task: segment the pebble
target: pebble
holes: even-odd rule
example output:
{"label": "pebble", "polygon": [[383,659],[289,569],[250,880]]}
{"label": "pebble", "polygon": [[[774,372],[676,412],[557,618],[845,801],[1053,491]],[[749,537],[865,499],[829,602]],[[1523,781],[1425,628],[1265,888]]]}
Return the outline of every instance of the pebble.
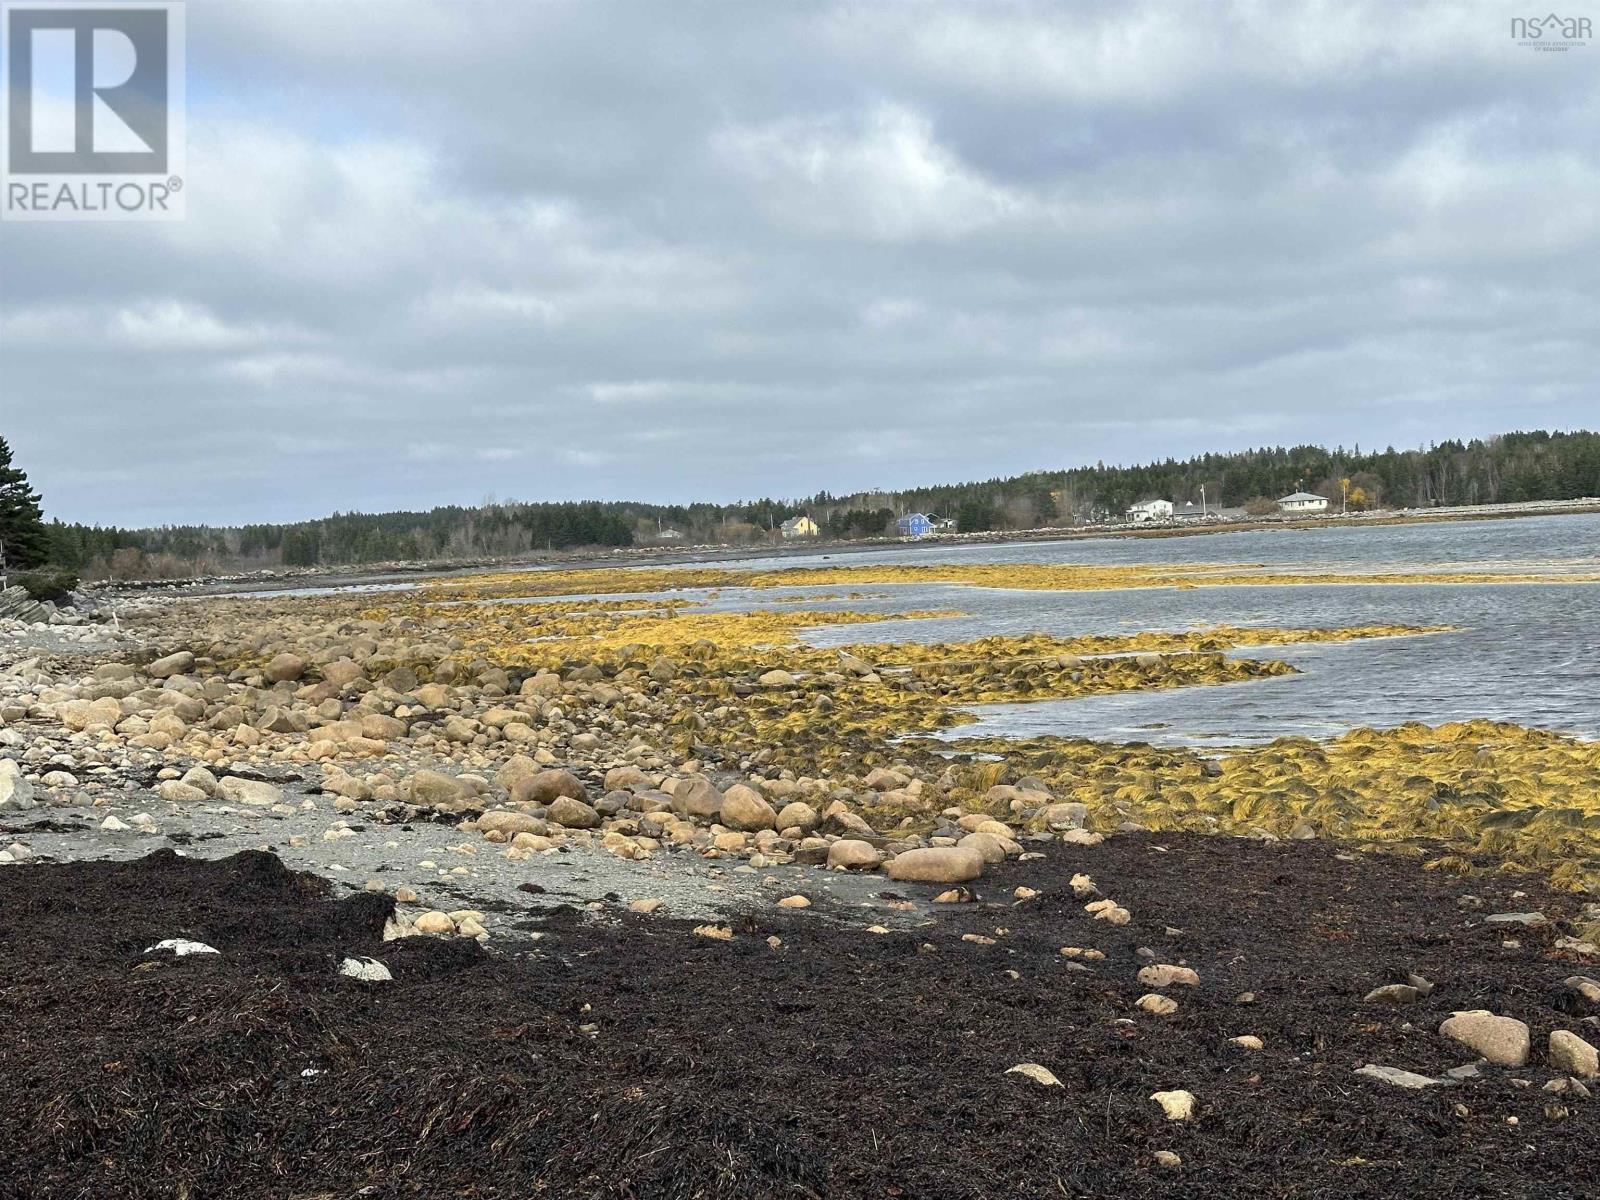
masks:
{"label": "pebble", "polygon": [[811,906],[811,901],[805,896],[797,894],[785,897],[777,902],[779,907],[795,909],[806,908]]}
{"label": "pebble", "polygon": [[368,957],[344,957],[339,969],[340,975],[366,982],[385,982],[392,981],[392,974],[387,966],[378,960]]}
{"label": "pebble", "polygon": [[1365,995],[1364,1002],[1394,1006],[1398,1006],[1418,1000],[1420,994],[1418,989],[1408,984],[1390,984],[1376,988]]}
{"label": "pebble", "polygon": [[1057,1087],[1063,1086],[1057,1076],[1048,1069],[1037,1063],[1024,1062],[1007,1069],[1006,1074],[1019,1074],[1042,1086]]}
{"label": "pebble", "polygon": [[163,939],[146,949],[145,953],[152,953],[158,951],[170,951],[179,958],[197,954],[221,954],[216,948],[201,942],[178,938]]}
{"label": "pebble", "polygon": [[414,927],[420,932],[426,934],[444,935],[455,932],[455,923],[447,913],[436,911],[429,911],[419,915],[414,922]]}
{"label": "pebble", "polygon": [[1407,1089],[1418,1090],[1438,1085],[1441,1081],[1424,1075],[1397,1068],[1372,1064],[1368,1064],[1356,1070],[1355,1074],[1379,1080],[1392,1085]]}
{"label": "pebble", "polygon": [[1151,987],[1160,988],[1178,985],[1185,986],[1199,986],[1200,978],[1197,972],[1190,968],[1169,964],[1154,964],[1140,969],[1137,977],[1139,982]]}
{"label": "pebble", "polygon": [[733,934],[731,927],[725,925],[705,924],[694,928],[693,933],[698,936],[715,940],[732,940]]}
{"label": "pebble", "polygon": [[1189,1091],[1180,1089],[1154,1092],[1148,1099],[1159,1104],[1168,1120],[1186,1121],[1192,1118],[1197,1098]]}
{"label": "pebble", "polygon": [[1178,1010],[1177,1002],[1168,997],[1155,993],[1148,993],[1141,996],[1136,1003],[1140,1009],[1158,1015],[1170,1015]]}
{"label": "pebble", "polygon": [[1264,1047],[1264,1042],[1260,1037],[1253,1035],[1241,1035],[1228,1039],[1228,1044],[1243,1049],[1253,1051],[1261,1051]]}
{"label": "pebble", "polygon": [[1600,955],[1600,942],[1582,940],[1578,938],[1567,936],[1560,936],[1555,939],[1553,945],[1556,950],[1570,952],[1589,957]]}

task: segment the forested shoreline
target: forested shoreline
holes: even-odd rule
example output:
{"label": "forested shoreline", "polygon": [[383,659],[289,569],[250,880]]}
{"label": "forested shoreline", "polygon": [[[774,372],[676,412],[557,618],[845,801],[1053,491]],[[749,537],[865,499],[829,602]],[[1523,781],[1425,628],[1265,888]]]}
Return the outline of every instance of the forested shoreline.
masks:
{"label": "forested shoreline", "polygon": [[1423,449],[1370,451],[1312,446],[1270,447],[1128,466],[1104,464],[922,488],[718,504],[666,505],[629,501],[548,502],[498,501],[420,511],[344,513],[302,522],[221,527],[190,525],[138,530],[51,521],[45,524],[47,561],[92,577],[177,574],[208,570],[502,556],[564,549],[682,543],[755,544],[778,537],[783,520],[804,513],[814,517],[825,535],[836,538],[875,537],[892,531],[896,516],[917,510],[954,519],[963,533],[1080,525],[1117,520],[1130,504],[1153,497],[1207,504],[1240,507],[1298,490],[1358,498],[1357,508],[1414,508],[1574,499],[1600,494],[1600,433],[1532,431],[1464,442],[1448,441]]}

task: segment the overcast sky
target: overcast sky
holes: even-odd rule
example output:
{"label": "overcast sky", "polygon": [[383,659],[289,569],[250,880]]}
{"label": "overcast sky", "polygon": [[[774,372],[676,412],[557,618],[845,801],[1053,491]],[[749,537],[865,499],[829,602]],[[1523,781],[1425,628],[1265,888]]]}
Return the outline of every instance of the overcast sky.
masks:
{"label": "overcast sky", "polygon": [[123,524],[272,520],[506,498],[724,499],[910,485],[1294,441],[1411,445],[1527,427],[1600,427],[1600,44],[1557,54],[1518,47],[1508,30],[1522,3],[1381,3],[741,4],[189,0],[187,222],[0,226],[0,427],[57,517]]}

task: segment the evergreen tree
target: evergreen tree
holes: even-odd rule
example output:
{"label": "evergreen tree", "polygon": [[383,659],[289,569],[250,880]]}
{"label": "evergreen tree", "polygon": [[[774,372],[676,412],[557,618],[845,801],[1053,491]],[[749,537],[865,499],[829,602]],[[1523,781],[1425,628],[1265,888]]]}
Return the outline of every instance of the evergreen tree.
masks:
{"label": "evergreen tree", "polygon": [[49,556],[50,538],[42,518],[39,494],[31,489],[25,473],[12,465],[12,452],[4,438],[0,436],[0,545],[4,551],[6,564],[10,567],[26,569],[42,565]]}

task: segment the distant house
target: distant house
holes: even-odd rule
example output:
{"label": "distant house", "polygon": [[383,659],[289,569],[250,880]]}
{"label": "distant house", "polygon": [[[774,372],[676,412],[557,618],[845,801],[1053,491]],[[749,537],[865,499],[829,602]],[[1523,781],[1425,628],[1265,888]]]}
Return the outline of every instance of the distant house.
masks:
{"label": "distant house", "polygon": [[806,515],[802,514],[790,518],[782,523],[781,528],[782,538],[818,537],[820,530],[816,522]]}
{"label": "distant house", "polygon": [[897,519],[897,529],[900,536],[905,537],[922,537],[927,536],[933,532],[934,526],[932,519],[925,513],[911,513]]}
{"label": "distant house", "polygon": [[1171,501],[1157,498],[1145,501],[1131,506],[1127,511],[1128,518],[1135,523],[1142,523],[1169,520],[1174,516],[1174,507]]}
{"label": "distant house", "polygon": [[1209,510],[1203,506],[1197,505],[1192,501],[1188,501],[1181,507],[1175,507],[1172,516],[1178,520],[1187,520],[1198,519],[1215,515],[1215,510]]}
{"label": "distant house", "polygon": [[1280,511],[1288,513],[1314,513],[1325,512],[1329,506],[1329,500],[1323,496],[1305,492],[1297,492],[1276,500]]}
{"label": "distant house", "polygon": [[670,527],[660,528],[656,536],[658,540],[681,540],[685,537],[682,531]]}
{"label": "distant house", "polygon": [[957,531],[958,523],[955,518],[947,517],[939,517],[932,514],[927,514],[933,532],[942,533],[948,532],[952,533]]}

